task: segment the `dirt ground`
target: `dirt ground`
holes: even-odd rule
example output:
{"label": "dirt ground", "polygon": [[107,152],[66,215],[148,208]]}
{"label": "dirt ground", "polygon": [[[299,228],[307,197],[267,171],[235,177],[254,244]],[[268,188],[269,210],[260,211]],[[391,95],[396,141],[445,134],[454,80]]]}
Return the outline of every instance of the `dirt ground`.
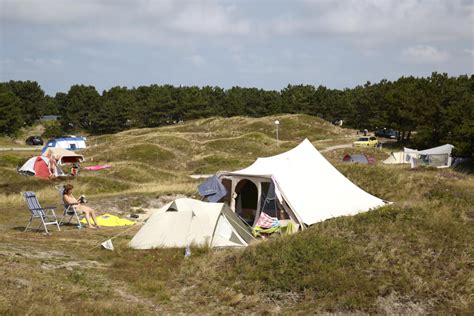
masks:
{"label": "dirt ground", "polygon": [[[139,196],[141,197],[133,196],[121,196],[111,197],[97,201],[91,201],[88,205],[97,211],[99,215],[106,214],[110,214],[134,220],[138,222],[143,222],[151,216],[154,211],[175,200],[175,199],[187,197],[180,194],[173,194],[171,195],[164,195],[157,198],[147,197]],[[135,215],[139,217],[133,217],[130,215]]]}

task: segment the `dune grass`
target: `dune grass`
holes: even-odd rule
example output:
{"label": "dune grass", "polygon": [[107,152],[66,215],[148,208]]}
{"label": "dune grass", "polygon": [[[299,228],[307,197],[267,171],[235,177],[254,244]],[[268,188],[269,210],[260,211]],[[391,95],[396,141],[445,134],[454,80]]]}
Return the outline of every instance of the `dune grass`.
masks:
{"label": "dune grass", "polygon": [[[109,163],[113,168],[96,172],[82,171],[76,179],[45,180],[17,176],[15,166],[27,159],[31,153],[17,152],[0,153],[0,273],[5,284],[0,288],[0,314],[172,314],[181,313],[248,314],[282,313],[287,314],[341,313],[400,314],[469,314],[474,308],[472,297],[473,290],[472,261],[473,256],[474,186],[473,176],[446,169],[410,169],[406,166],[387,166],[380,163],[388,154],[390,149],[346,148],[323,153],[346,177],[369,192],[394,204],[356,216],[332,219],[315,225],[301,233],[260,241],[245,249],[212,250],[205,248],[192,248],[192,256],[185,260],[183,249],[158,249],[143,251],[128,249],[127,244],[139,227],[78,230],[71,226],[63,226],[60,233],[54,229],[49,237],[37,232],[22,233],[28,217],[19,191],[35,190],[43,205],[58,205],[59,199],[55,184],[73,183],[76,191],[87,195],[91,205],[104,213],[111,204],[124,215],[132,212],[132,207],[145,208],[157,198],[179,194],[196,197],[196,186],[201,182],[188,177],[192,173],[204,174],[244,167],[260,156],[268,156],[290,149],[307,136],[317,147],[351,142],[353,131],[340,129],[318,119],[303,115],[283,115],[257,119],[239,117],[230,119],[214,118],[187,122],[168,127],[126,131],[112,135],[87,138],[90,146],[85,152],[85,165]],[[377,165],[348,164],[340,162],[345,153],[363,153],[377,158]],[[280,147],[274,141],[274,119],[280,120],[282,130]],[[112,236],[116,251],[110,252],[96,246]]]}

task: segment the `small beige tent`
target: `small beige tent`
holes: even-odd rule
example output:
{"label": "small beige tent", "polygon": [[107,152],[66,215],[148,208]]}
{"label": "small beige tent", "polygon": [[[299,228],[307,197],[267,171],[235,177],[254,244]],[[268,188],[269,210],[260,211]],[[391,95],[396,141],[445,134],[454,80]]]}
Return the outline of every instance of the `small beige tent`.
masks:
{"label": "small beige tent", "polygon": [[385,160],[382,162],[385,164],[397,164],[410,163],[410,158],[409,154],[402,152],[392,152],[389,157]]}
{"label": "small beige tent", "polygon": [[153,213],[146,223],[137,233],[129,243],[130,248],[140,249],[185,247],[191,245],[199,246],[220,247],[244,247],[254,240],[249,228],[223,203],[209,203],[187,198],[182,198],[174,201],[166,205]]}
{"label": "small beige tent", "polygon": [[81,162],[84,160],[84,156],[76,153],[72,151],[57,147],[55,148],[51,147],[53,148],[49,148],[41,155],[49,158],[54,157],[57,162],[58,165],[61,165],[71,163],[76,163]]}

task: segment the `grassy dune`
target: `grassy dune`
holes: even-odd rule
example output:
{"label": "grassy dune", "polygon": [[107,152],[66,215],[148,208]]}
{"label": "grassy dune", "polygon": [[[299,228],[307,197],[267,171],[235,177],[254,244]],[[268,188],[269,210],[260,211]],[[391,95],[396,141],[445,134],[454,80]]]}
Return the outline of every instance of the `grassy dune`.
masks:
{"label": "grassy dune", "polygon": [[[383,208],[355,216],[328,220],[296,235],[265,240],[241,250],[192,249],[192,257],[184,259],[182,249],[131,250],[125,246],[139,227],[79,230],[66,226],[48,236],[35,232],[22,233],[29,216],[18,192],[35,189],[44,205],[58,205],[58,195],[54,186],[65,182],[19,177],[14,168],[35,152],[0,152],[0,275],[5,284],[0,289],[0,314],[61,314],[68,313],[91,314],[216,313],[297,313],[340,312],[406,314],[469,314],[473,309],[473,251],[474,177],[445,169],[410,169],[405,166],[386,166],[379,162],[388,156],[388,150],[344,148],[323,153],[337,168],[354,182],[371,193],[394,203]],[[258,119],[237,117],[229,119],[213,118],[188,122],[163,128],[132,130],[116,134],[89,138],[90,148],[83,153],[88,158],[84,165],[110,163],[113,168],[96,172],[82,171],[79,177],[71,181],[79,192],[88,195],[91,205],[101,212],[131,213],[133,207],[143,208],[152,205],[158,198],[175,194],[195,195],[198,181],[190,178],[190,174],[204,174],[244,167],[260,156],[269,156],[289,149],[307,136],[318,149],[353,141],[353,131],[337,128],[319,119],[303,115],[282,115]],[[345,153],[364,153],[375,157],[378,163],[373,166],[340,163]],[[115,252],[101,250],[96,245],[114,235]],[[273,121],[280,120],[280,147],[275,145]]]}

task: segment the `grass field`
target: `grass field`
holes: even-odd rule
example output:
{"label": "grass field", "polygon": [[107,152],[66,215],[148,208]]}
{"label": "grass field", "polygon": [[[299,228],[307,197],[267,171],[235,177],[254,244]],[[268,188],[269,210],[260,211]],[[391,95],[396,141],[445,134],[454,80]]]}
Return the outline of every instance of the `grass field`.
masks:
{"label": "grass field", "polygon": [[[140,251],[127,248],[127,243],[140,227],[91,230],[65,226],[48,236],[35,232],[22,232],[29,217],[19,191],[36,190],[43,205],[59,205],[59,198],[54,186],[65,182],[61,180],[45,180],[18,176],[14,169],[35,152],[0,152],[0,275],[4,285],[0,289],[0,314],[118,314],[189,313],[325,313],[440,314],[470,314],[473,308],[474,177],[445,169],[410,169],[404,166],[387,166],[380,163],[388,154],[387,150],[345,148],[323,153],[340,171],[365,190],[394,204],[364,214],[328,220],[295,235],[261,241],[243,250],[192,249],[192,257],[184,259],[184,249],[160,249]],[[87,159],[84,166],[102,163],[112,164],[111,169],[94,172],[81,171],[81,175],[72,181],[76,191],[87,195],[91,205],[101,213],[108,212],[125,216],[137,209],[155,207],[164,199],[171,199],[176,195],[196,196],[198,181],[190,178],[190,174],[210,174],[220,170],[233,170],[246,166],[259,156],[267,156],[288,150],[307,137],[320,149],[353,141],[354,131],[338,128],[316,118],[302,115],[283,115],[258,119],[242,118],[197,120],[163,128],[132,130],[116,134],[88,138],[89,148],[84,153]],[[345,153],[365,153],[376,157],[378,164],[372,166],[340,163]],[[115,235],[113,252],[98,248],[101,242]],[[275,145],[273,121],[280,120],[280,146]],[[7,147],[10,140],[2,139],[0,144]]]}

